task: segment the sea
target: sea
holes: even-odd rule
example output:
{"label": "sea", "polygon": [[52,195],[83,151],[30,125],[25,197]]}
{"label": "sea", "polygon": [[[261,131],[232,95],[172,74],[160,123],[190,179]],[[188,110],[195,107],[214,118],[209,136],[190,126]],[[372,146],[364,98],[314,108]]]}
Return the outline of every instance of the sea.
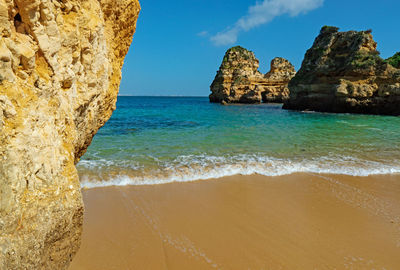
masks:
{"label": "sea", "polygon": [[363,176],[378,174],[400,174],[400,117],[384,116],[287,111],[282,109],[282,104],[237,105],[210,104],[207,97],[132,97],[118,96],[117,109],[105,126],[99,130],[87,152],[77,166],[83,188],[90,188],[108,186],[139,185],[149,185],[200,180],[235,175],[246,175],[257,174],[269,176],[278,176],[301,172]]}

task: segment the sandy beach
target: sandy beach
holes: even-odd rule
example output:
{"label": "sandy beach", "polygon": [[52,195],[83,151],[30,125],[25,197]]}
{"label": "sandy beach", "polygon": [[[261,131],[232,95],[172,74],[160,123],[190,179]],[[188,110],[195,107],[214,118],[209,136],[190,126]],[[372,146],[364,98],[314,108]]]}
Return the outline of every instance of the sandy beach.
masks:
{"label": "sandy beach", "polygon": [[357,177],[338,175],[294,174],[288,176],[272,177],[258,176],[237,176],[201,181],[148,186],[131,186],[88,189],[83,191],[86,210],[82,245],[70,268],[71,270],[90,269],[400,269],[400,175]]}

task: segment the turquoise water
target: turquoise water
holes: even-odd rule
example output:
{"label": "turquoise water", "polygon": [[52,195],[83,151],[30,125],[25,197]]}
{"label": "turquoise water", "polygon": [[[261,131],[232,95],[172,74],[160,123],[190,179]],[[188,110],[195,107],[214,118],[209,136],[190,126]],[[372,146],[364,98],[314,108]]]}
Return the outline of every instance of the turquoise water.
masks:
{"label": "turquoise water", "polygon": [[109,122],[98,132],[87,152],[78,165],[82,185],[88,187],[114,185],[141,184],[152,184],[176,181],[186,181],[240,174],[282,175],[298,172],[335,173],[357,175],[400,173],[400,117],[341,114],[307,113],[282,110],[280,104],[244,105],[223,106],[218,104],[210,104],[206,97],[119,97],[117,108]]}

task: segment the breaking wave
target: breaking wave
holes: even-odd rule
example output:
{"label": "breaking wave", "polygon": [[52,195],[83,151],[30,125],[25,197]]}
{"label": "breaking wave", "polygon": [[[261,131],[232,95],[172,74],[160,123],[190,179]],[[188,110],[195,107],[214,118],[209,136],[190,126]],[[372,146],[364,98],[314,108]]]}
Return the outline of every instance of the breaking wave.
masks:
{"label": "breaking wave", "polygon": [[348,156],[331,156],[315,158],[310,158],[301,160],[269,157],[254,155],[243,155],[232,156],[220,156],[190,155],[180,156],[171,161],[165,161],[157,160],[157,165],[152,167],[140,163],[136,161],[124,160],[117,161],[105,160],[83,160],[78,165],[78,170],[80,174],[81,184],[82,188],[91,188],[111,186],[142,185],[149,185],[162,184],[174,182],[185,182],[210,179],[236,175],[249,175],[256,174],[268,176],[276,176],[287,175],[295,173],[306,173],[339,174],[357,176],[365,176],[383,174],[393,174],[400,173],[400,166],[397,162],[363,160]]}

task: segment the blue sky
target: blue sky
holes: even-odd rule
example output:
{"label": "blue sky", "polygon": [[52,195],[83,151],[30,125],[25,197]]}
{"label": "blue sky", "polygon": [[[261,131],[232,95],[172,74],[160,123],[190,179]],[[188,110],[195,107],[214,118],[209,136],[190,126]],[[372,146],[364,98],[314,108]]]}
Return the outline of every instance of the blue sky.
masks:
{"label": "blue sky", "polygon": [[120,91],[120,95],[181,96],[208,96],[209,87],[223,58],[225,51],[232,46],[239,45],[253,51],[260,62],[260,72],[268,72],[270,60],[277,56],[286,58],[294,64],[298,71],[305,53],[311,46],[322,25],[331,25],[340,27],[341,31],[372,29],[374,38],[378,43],[378,49],[385,59],[400,50],[400,0],[280,0],[177,0],[173,1],[149,0],[140,0],[142,8],[132,46],[125,60]]}

